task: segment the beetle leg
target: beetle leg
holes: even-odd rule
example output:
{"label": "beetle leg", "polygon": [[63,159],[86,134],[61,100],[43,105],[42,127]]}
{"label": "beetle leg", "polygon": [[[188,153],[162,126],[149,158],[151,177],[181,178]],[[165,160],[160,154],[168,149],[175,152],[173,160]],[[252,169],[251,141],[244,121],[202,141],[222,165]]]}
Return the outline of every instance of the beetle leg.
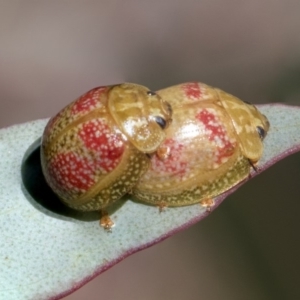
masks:
{"label": "beetle leg", "polygon": [[160,160],[164,160],[168,158],[170,154],[170,147],[165,146],[161,146],[156,150],[156,154],[157,156]]}
{"label": "beetle leg", "polygon": [[99,211],[101,212],[100,225],[102,227],[109,232],[113,231],[112,230],[112,226],[113,228],[115,224],[114,223],[111,219],[107,212],[104,210]]}
{"label": "beetle leg", "polygon": [[159,214],[160,213],[164,212],[167,207],[167,205],[163,202],[158,205],[159,210]]}
{"label": "beetle leg", "polygon": [[215,205],[215,202],[213,198],[209,198],[205,199],[202,199],[200,202],[200,204],[201,206],[206,208],[207,212],[211,212],[211,208]]}

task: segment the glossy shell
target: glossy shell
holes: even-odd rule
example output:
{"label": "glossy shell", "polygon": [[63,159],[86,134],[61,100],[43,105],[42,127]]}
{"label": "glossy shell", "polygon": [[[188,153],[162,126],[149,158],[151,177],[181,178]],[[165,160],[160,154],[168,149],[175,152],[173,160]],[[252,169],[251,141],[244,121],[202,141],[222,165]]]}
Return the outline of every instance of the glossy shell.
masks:
{"label": "glossy shell", "polygon": [[186,83],[167,88],[157,92],[163,99],[171,104],[173,111],[172,124],[166,131],[166,138],[151,159],[151,165],[149,169],[141,178],[134,188],[133,193],[140,201],[160,206],[181,206],[204,202],[224,192],[248,177],[251,169],[262,156],[263,148],[262,141],[269,128],[269,121],[253,105],[246,103],[231,95],[219,90],[200,83]]}
{"label": "glossy shell", "polygon": [[165,138],[164,129],[168,127],[171,119],[171,109],[169,104],[145,87],[133,84],[122,84],[113,86],[99,87],[91,90],[69,105],[49,121],[43,135],[41,149],[41,164],[46,181],[61,200],[71,207],[80,210],[100,210],[118,199],[131,190],[141,176],[149,167],[149,153],[155,152]]}

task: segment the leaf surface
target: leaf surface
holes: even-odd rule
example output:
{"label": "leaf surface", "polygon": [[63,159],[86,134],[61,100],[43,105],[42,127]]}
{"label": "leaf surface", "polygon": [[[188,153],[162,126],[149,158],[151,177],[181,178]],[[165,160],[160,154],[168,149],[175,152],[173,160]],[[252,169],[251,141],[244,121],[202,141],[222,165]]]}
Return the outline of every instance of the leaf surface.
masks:
{"label": "leaf surface", "polygon": [[[107,233],[100,227],[95,214],[88,220],[83,217],[75,217],[54,209],[50,209],[35,200],[22,183],[21,171],[24,154],[33,143],[41,136],[47,120],[38,120],[0,130],[0,230],[1,234],[0,243],[0,299],[12,300],[33,299],[59,299],[74,291],[88,281],[134,252],[148,247],[197,222],[209,214],[206,210],[199,205],[168,209],[162,213],[158,213],[158,208],[145,205],[129,200],[124,200],[111,216],[116,225],[111,233]],[[259,163],[257,172],[252,172],[252,177],[286,156],[300,150],[300,108],[296,107],[275,104],[258,106],[269,119],[271,126],[269,133],[264,142],[265,147],[264,154]],[[216,198],[216,207],[239,186]],[[29,177],[29,181],[37,182]]]}

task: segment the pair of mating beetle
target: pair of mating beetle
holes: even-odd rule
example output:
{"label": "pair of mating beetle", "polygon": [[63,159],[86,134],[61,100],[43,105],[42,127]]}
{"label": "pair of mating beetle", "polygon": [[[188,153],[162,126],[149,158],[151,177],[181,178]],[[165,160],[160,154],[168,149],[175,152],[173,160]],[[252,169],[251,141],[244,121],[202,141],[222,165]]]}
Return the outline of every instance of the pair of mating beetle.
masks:
{"label": "pair of mating beetle", "polygon": [[[159,206],[181,206],[199,203],[205,206],[213,205],[213,198],[229,189],[247,177],[262,155],[263,149],[262,141],[270,127],[266,117],[259,112],[256,107],[220,90],[201,83],[192,82],[178,85],[154,92],[143,86],[128,83],[94,88],[66,107],[50,120],[45,129],[42,140],[41,153],[42,168],[46,181],[62,201],[68,206],[77,210],[88,211],[102,210],[129,192],[142,202]],[[104,217],[102,224],[107,230],[114,224]]]}

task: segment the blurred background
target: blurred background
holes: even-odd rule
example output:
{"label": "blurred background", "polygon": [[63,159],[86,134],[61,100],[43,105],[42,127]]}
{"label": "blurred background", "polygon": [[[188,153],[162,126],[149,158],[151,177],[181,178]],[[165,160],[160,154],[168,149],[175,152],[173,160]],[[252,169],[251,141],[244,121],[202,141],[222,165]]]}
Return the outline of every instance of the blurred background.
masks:
{"label": "blurred background", "polygon": [[[286,0],[258,0],[246,1],[224,0],[180,1],[176,0],[128,1],[115,0],[89,1],[69,0],[62,1],[0,0],[0,128],[53,115],[65,105],[86,91],[96,86],[128,81],[143,84],[154,90],[186,81],[201,81],[220,88],[252,103],[280,102],[300,106],[300,1]],[[64,300],[91,299],[128,299],[159,300],[204,299],[217,300],[248,299],[265,300],[300,299],[299,271],[300,267],[299,214],[300,207],[299,200],[300,154],[285,159],[242,187],[205,220],[159,244],[131,256],[99,276]]]}

